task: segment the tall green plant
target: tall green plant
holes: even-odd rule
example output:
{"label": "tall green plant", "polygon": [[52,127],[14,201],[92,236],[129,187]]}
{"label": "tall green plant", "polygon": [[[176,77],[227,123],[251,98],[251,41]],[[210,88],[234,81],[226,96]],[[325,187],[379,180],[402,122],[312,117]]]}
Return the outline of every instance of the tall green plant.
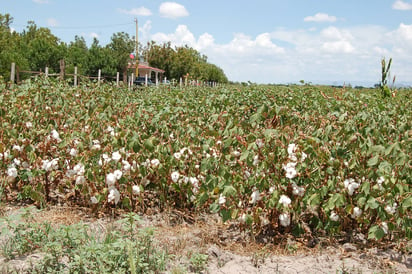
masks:
{"label": "tall green plant", "polygon": [[[390,78],[390,69],[392,61],[392,58],[390,58],[387,64],[385,58],[383,58],[381,62],[382,70],[381,90],[382,92],[383,97],[390,97],[392,93],[392,92],[388,85],[388,78]],[[392,83],[392,87],[393,85],[396,77],[394,76]]]}

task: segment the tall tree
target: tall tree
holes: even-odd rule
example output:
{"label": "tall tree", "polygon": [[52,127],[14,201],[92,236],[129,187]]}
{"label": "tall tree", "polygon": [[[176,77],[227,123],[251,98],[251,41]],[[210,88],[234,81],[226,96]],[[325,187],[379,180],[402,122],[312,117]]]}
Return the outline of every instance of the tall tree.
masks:
{"label": "tall tree", "polygon": [[109,49],[109,54],[113,59],[115,71],[112,72],[116,73],[118,71],[122,73],[124,82],[127,78],[127,70],[129,58],[130,53],[134,51],[135,44],[134,40],[131,39],[127,33],[121,32],[113,34],[111,38],[111,42],[107,46],[108,51]]}
{"label": "tall tree", "polygon": [[13,18],[8,14],[4,15],[0,14],[0,75],[4,76],[7,81],[10,77],[10,67],[13,62],[21,69],[26,69],[28,66],[27,61],[21,52],[23,51],[21,38],[17,32],[11,30],[10,26],[13,22]]}
{"label": "tall tree", "polygon": [[88,58],[89,50],[86,44],[86,42],[84,38],[76,35],[75,37],[75,41],[70,43],[68,46],[67,51],[66,63],[67,69],[68,71],[72,70],[74,66],[78,66],[78,72],[79,74],[83,74],[87,72],[88,68]]}
{"label": "tall tree", "polygon": [[28,61],[31,70],[36,70],[34,71],[42,70],[46,67],[50,68],[54,71],[59,71],[59,60],[63,59],[65,52],[65,45],[55,36],[51,32],[48,28],[38,28],[34,22],[29,21],[28,24],[27,30],[22,32],[22,38],[28,48],[24,52],[25,56]]}

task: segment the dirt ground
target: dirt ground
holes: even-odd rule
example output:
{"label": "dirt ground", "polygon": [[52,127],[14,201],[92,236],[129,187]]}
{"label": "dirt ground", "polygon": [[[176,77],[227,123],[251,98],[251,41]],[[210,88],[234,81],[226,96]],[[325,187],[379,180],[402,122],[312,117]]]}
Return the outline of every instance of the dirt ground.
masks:
{"label": "dirt ground", "polygon": [[[412,255],[408,247],[409,253],[402,252],[399,248],[400,243],[383,245],[379,247],[372,247],[365,244],[366,239],[362,238],[357,242],[337,243],[332,239],[320,239],[313,244],[285,235],[277,235],[275,240],[268,239],[252,240],[248,233],[228,224],[221,223],[219,217],[211,215],[189,218],[179,211],[150,215],[142,217],[141,227],[151,227],[155,229],[155,239],[160,248],[167,249],[168,253],[173,255],[173,259],[169,263],[167,273],[182,273],[179,271],[195,272],[190,266],[189,258],[194,254],[208,254],[206,269],[201,273],[219,273],[223,274],[248,273],[412,273]],[[52,207],[40,211],[33,208],[32,213],[35,221],[42,222],[47,221],[55,225],[68,225],[82,222],[99,232],[105,231],[107,225],[113,221],[113,217],[107,216],[93,216],[88,209],[65,207]],[[6,263],[11,266],[16,266],[23,270],[26,261],[39,259],[42,254],[32,254]],[[3,209],[3,215],[17,214],[22,211],[22,207],[6,205]],[[402,245],[412,245],[411,241],[404,241]],[[4,258],[0,258],[0,265],[5,262]]]}

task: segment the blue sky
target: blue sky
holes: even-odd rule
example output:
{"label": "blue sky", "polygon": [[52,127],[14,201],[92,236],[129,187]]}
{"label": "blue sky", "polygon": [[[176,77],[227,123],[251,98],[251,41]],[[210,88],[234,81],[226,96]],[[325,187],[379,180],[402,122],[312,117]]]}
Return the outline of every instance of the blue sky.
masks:
{"label": "blue sky", "polygon": [[83,36],[90,46],[93,37],[97,37],[101,45],[107,44],[112,34],[121,31],[135,35],[134,17],[139,21],[139,41],[143,43],[153,40],[159,43],[171,41],[174,46],[189,45],[208,57],[210,62],[222,68],[231,81],[250,81],[258,83],[296,83],[302,80],[314,83],[341,84],[345,83],[371,85],[378,82],[380,77],[380,61],[382,57],[393,58],[392,74],[396,76],[398,83],[412,84],[412,0],[291,0],[287,1],[269,0],[246,1],[242,0],[184,0],[173,2],[154,0],[81,1],[77,0],[0,0],[0,13],[9,13],[15,19],[11,27],[19,32],[27,26],[27,21],[32,20],[39,26],[51,28],[53,34],[65,42],[73,41],[75,35]]}

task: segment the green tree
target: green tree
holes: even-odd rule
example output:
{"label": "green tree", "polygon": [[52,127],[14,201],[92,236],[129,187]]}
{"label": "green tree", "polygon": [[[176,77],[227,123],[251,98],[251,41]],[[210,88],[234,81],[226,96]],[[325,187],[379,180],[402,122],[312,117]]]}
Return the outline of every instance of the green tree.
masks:
{"label": "green tree", "polygon": [[16,63],[17,67],[21,69],[27,69],[28,65],[27,61],[23,54],[22,43],[21,38],[17,32],[11,30],[10,26],[13,22],[13,18],[8,14],[4,15],[0,14],[0,73],[6,80],[10,79],[10,73],[11,63]]}
{"label": "green tree", "polygon": [[74,71],[74,67],[77,66],[78,68],[78,73],[80,74],[84,74],[88,69],[88,64],[89,58],[88,60],[89,51],[88,47],[87,47],[85,39],[76,35],[75,37],[75,41],[70,43],[68,46],[67,51],[66,62],[67,72],[71,73]]}
{"label": "green tree", "polygon": [[113,76],[118,72],[122,73],[124,82],[127,78],[127,70],[129,58],[129,54],[134,51],[135,44],[134,40],[131,39],[127,33],[119,32],[112,35],[111,41],[106,47],[108,51],[108,56],[110,56],[113,67],[111,67],[107,73]]}
{"label": "green tree", "polygon": [[28,62],[30,69],[35,71],[44,70],[45,67],[49,67],[53,71],[57,72],[60,69],[59,60],[63,59],[65,55],[65,51],[66,47],[64,43],[60,42],[59,38],[53,35],[48,28],[38,28],[34,22],[30,21],[28,23],[27,30],[24,30],[21,36],[23,41],[27,45],[25,51],[24,49],[24,54]]}

